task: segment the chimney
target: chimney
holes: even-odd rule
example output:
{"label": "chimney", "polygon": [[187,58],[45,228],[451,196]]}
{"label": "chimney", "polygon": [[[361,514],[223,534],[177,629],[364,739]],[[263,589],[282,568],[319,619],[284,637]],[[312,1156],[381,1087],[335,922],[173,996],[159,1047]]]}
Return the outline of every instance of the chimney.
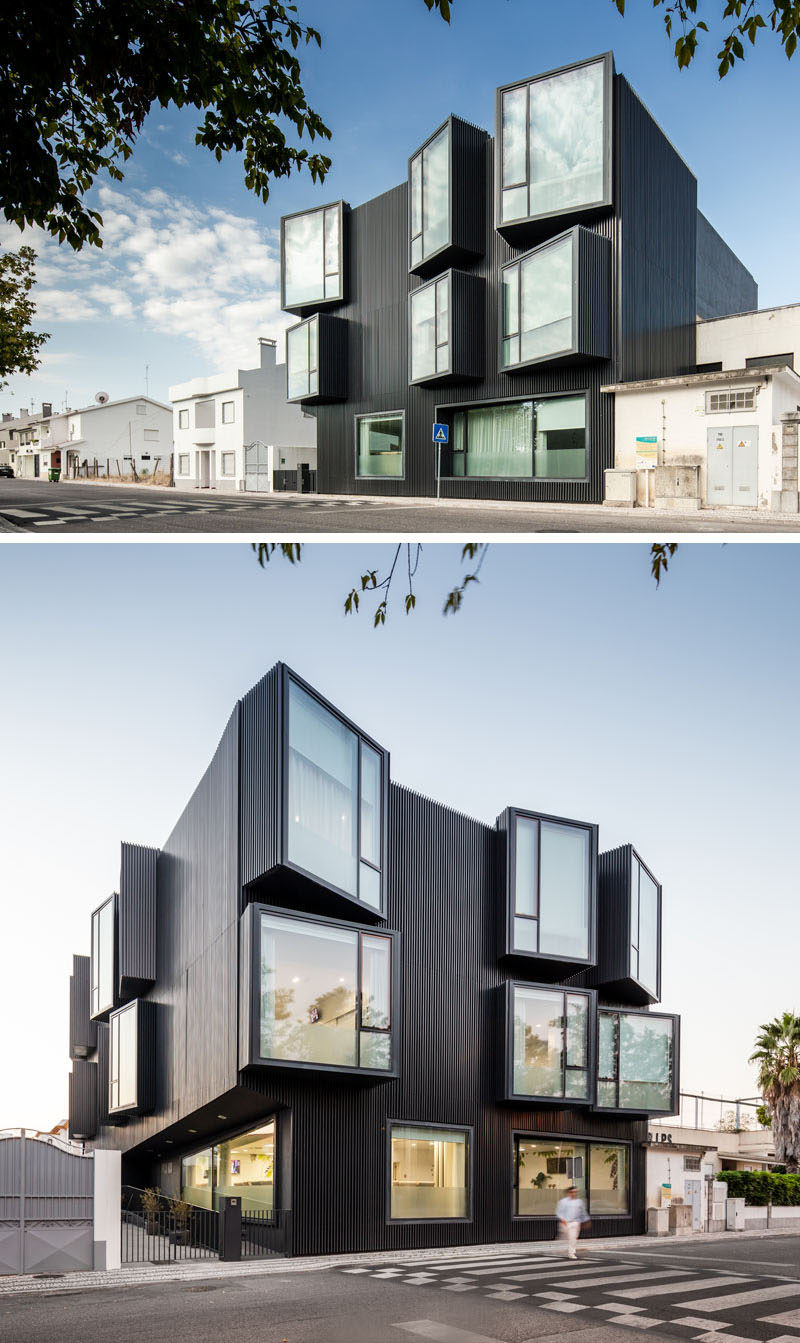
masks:
{"label": "chimney", "polygon": [[2,418],[2,422],[5,423],[14,419],[13,411],[8,413],[3,413]]}
{"label": "chimney", "polygon": [[42,417],[47,418],[51,417],[53,412],[52,409],[52,403],[42,402]]}
{"label": "chimney", "polygon": [[27,407],[22,407],[24,408],[20,408],[18,418],[23,419],[28,418],[29,413]]}
{"label": "chimney", "polygon": [[276,349],[277,343],[275,339],[269,338],[259,337],[260,357],[260,368],[274,367],[276,360]]}

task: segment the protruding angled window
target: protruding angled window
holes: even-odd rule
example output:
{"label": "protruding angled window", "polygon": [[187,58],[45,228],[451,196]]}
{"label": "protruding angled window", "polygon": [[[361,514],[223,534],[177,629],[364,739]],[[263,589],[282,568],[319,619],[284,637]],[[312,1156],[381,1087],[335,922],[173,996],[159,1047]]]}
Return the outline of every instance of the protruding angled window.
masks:
{"label": "protruding angled window", "polygon": [[115,1006],[115,966],[116,900],[112,895],[92,915],[91,972],[91,1017],[96,1018],[108,1013]]}
{"label": "protruding angled window", "polygon": [[506,950],[511,953],[561,960],[577,965],[592,962],[594,945],[594,907],[596,827],[511,811],[509,815],[509,933]]}
{"label": "protruding angled window", "polygon": [[502,301],[500,307],[500,367],[505,373],[545,362],[562,363],[591,358],[607,358],[610,353],[610,254],[608,240],[579,226],[506,265],[502,271]]}
{"label": "protruding angled window", "polygon": [[512,236],[511,226],[578,214],[586,217],[611,204],[611,82],[613,74],[610,58],[602,58],[498,90],[497,118],[498,190],[497,227]]}
{"label": "protruding angled window", "polygon": [[347,322],[328,313],[319,313],[288,329],[286,335],[287,398],[291,402],[305,402],[316,404],[345,398],[347,377],[346,360]]}
{"label": "protruding angled window", "polygon": [[411,382],[429,380],[451,372],[450,314],[450,275],[448,273],[410,293],[410,316]]}
{"label": "protruding angled window", "polygon": [[408,200],[409,204],[409,270],[419,275],[428,276],[452,266],[473,261],[485,252],[485,201],[487,145],[489,139],[486,132],[452,115],[409,160]]}
{"label": "protruding angled window", "polygon": [[458,270],[450,270],[412,291],[409,296],[409,380],[412,384],[443,385],[480,378],[484,373],[484,306],[485,280]]}
{"label": "protruding angled window", "polygon": [[600,1009],[598,1016],[598,1059],[597,1108],[648,1114],[673,1114],[677,1103],[677,1017],[646,1012]]}
{"label": "protruding angled window", "polygon": [[392,1122],[390,1126],[389,1177],[389,1221],[420,1221],[469,1220],[471,1216],[471,1175],[470,1130],[461,1128]]}
{"label": "protruding angled window", "polygon": [[286,335],[287,375],[287,400],[305,399],[316,395],[318,391],[318,327],[316,318],[312,318],[288,330]]}
{"label": "protruding angled window", "polygon": [[630,974],[655,1000],[659,995],[660,907],[659,886],[633,850],[631,856],[631,887]]}
{"label": "protruding angled window", "polygon": [[449,121],[419,152],[410,162],[410,264],[412,269],[445,247],[450,242],[450,126]]}
{"label": "protruding angled window", "polygon": [[341,302],[345,299],[343,230],[344,224],[344,204],[340,201],[332,205],[282,218],[282,307],[288,311],[301,312],[305,309]]}
{"label": "protruding angled window", "polygon": [[588,1103],[592,1098],[592,1080],[590,1068],[590,1049],[593,1026],[594,994],[588,991],[575,991],[518,983],[508,985],[510,1028],[510,1072],[508,1096],[514,1098],[539,1099]]}
{"label": "protruding angled window", "polygon": [[124,1112],[146,1112],[154,1107],[155,1003],[137,999],[111,1013],[109,1020],[109,1115]]}

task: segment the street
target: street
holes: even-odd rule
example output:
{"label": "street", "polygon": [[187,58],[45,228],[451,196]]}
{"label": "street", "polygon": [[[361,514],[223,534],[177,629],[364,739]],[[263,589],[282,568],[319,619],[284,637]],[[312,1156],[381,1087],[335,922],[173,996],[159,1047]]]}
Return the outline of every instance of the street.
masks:
{"label": "street", "polygon": [[655,534],[748,532],[796,535],[800,522],[797,517],[739,510],[705,510],[690,516],[659,514],[647,509],[626,510],[608,509],[600,505],[583,505],[377,498],[373,496],[263,495],[230,495],[147,486],[119,486],[76,481],[53,485],[41,480],[0,478],[0,529],[3,533],[74,534],[165,533],[169,534],[234,533],[293,535],[304,533],[400,533],[416,535],[455,533],[466,535],[532,533],[640,533]]}
{"label": "street", "polygon": [[370,1257],[316,1270],[308,1259],[295,1268],[271,1261],[263,1274],[238,1275],[236,1265],[225,1276],[69,1293],[69,1274],[53,1292],[0,1297],[0,1339],[12,1343],[82,1343],[87,1337],[105,1343],[130,1343],[168,1337],[172,1343],[391,1343],[414,1338],[442,1343],[539,1343],[571,1334],[577,1343],[622,1343],[636,1327],[655,1339],[678,1338],[704,1343],[796,1343],[800,1336],[800,1236],[732,1237],[728,1239],[674,1239],[630,1248],[582,1245],[578,1262],[573,1264],[547,1246],[499,1248],[493,1253],[432,1256]]}

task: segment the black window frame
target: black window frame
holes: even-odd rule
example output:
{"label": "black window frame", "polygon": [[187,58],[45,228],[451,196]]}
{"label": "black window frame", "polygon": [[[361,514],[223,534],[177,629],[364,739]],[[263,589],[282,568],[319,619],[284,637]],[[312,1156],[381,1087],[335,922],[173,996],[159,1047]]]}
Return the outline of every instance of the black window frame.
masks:
{"label": "black window frame", "polygon": [[[501,954],[555,966],[574,966],[576,970],[594,968],[597,958],[597,883],[599,828],[597,824],[511,806],[507,809],[505,837],[506,846],[505,925]],[[537,923],[537,946],[540,945],[540,916],[516,915],[516,835],[517,823],[520,818],[537,822],[537,873],[536,888],[537,910],[540,909],[541,871],[541,823],[588,831],[590,835],[590,863],[587,917],[588,921],[588,956],[581,958],[519,948],[514,944],[514,921],[516,917],[528,918]]]}
{"label": "black window frame", "polygon": [[[395,1117],[386,1119],[385,1217],[385,1224],[392,1226],[415,1226],[469,1224],[474,1222],[474,1143],[475,1126],[470,1124],[437,1122]],[[394,1127],[417,1128],[421,1130],[437,1130],[463,1133],[467,1135],[468,1152],[467,1157],[467,1197],[468,1213],[467,1217],[441,1218],[399,1218],[391,1216],[392,1170],[392,1132]]]}
{"label": "black window frame", "polygon": [[[576,225],[512,258],[501,266],[499,281],[497,361],[500,374],[512,374],[569,358],[580,354],[578,335],[579,329],[580,285],[579,226]],[[568,239],[571,247],[571,341],[569,346],[554,352],[509,364],[503,363],[503,354],[505,314],[505,276],[508,271],[516,269],[518,274],[517,286],[518,300],[518,325],[516,335],[521,344],[522,334],[521,317],[522,269],[526,262],[554,247],[564,244]]]}
{"label": "black window frame", "polygon": [[[109,1015],[118,1005],[117,983],[118,979],[118,899],[115,891],[91,912],[90,968],[90,1021],[108,1021]],[[110,1003],[95,1006],[95,921],[109,904],[112,904],[113,911],[112,924],[112,997]],[[99,976],[97,980],[99,999]]]}
{"label": "black window frame", "polygon": [[[346,248],[344,235],[346,215],[350,209],[342,198],[325,204],[294,212],[281,218],[280,249],[281,310],[296,313],[302,316],[342,304],[347,301],[347,279],[345,271]],[[287,307],[286,302],[286,223],[303,216],[321,213],[323,217],[323,292],[326,275],[325,234],[324,212],[334,208],[338,208],[338,256],[339,292],[336,297],[326,298],[313,299]]]}
{"label": "black window frame", "polygon": [[[385,918],[387,895],[388,819],[389,770],[390,760],[389,752],[310,685],[284,664],[282,670],[281,789],[283,804],[281,808],[281,847],[284,866],[310,880],[317,886],[331,891],[354,907],[376,918]],[[357,892],[361,889],[361,862],[380,874],[380,902],[377,908],[348,891],[335,885],[289,858],[289,805],[290,705],[290,684],[295,685],[356,736],[358,743],[357,762],[356,800]],[[377,753],[380,761],[381,808],[380,833],[381,862],[379,867],[361,855],[361,797],[363,744]]]}
{"label": "black window frame", "polygon": [[[537,392],[522,396],[496,397],[462,403],[443,403],[435,407],[436,423],[444,421],[450,426],[450,451],[446,457],[446,465],[452,469],[453,436],[453,416],[460,412],[465,412],[467,417],[470,411],[518,404],[543,402],[558,399],[572,399],[583,397],[586,409],[585,420],[585,435],[586,471],[584,477],[536,476],[534,469],[534,443],[531,441],[531,474],[523,476],[489,475],[455,475],[443,470],[441,479],[460,482],[465,480],[532,483],[544,486],[563,483],[579,485],[589,483],[591,476],[591,440],[589,420],[589,386],[583,386],[567,392]],[[468,436],[468,418],[465,419],[465,435]],[[465,457],[467,439],[465,438]]]}
{"label": "black window frame", "polygon": [[[286,399],[288,404],[297,404],[319,396],[320,374],[320,337],[319,314],[315,313],[286,329],[285,338],[286,366]],[[289,339],[291,334],[301,328],[306,328],[306,380],[306,391],[301,394],[292,396],[290,392]],[[310,367],[310,328],[313,323],[316,327],[316,367],[313,371]],[[313,391],[310,387],[310,380],[312,372],[316,373],[317,385]]]}
{"label": "black window frame", "polygon": [[[408,159],[408,213],[407,252],[409,273],[418,273],[419,267],[427,268],[440,256],[448,251],[453,245],[453,151],[454,145],[453,116],[449,115]],[[424,182],[421,165],[420,172],[420,208],[421,228],[419,234],[412,234],[412,166],[418,158],[422,160],[425,151],[446,129],[448,133],[447,167],[448,177],[447,193],[448,205],[448,218],[447,239],[437,248],[426,255],[424,248]],[[412,258],[412,243],[415,237],[421,237],[423,249],[420,260],[415,263]]]}
{"label": "black window frame", "polygon": [[[139,1001],[135,999],[111,1011],[109,1018],[109,1086],[108,1109],[109,1116],[131,1113],[138,1109],[139,1086]],[[115,1083],[119,1086],[119,1049],[114,1047],[115,1024],[126,1014],[133,1016],[135,1023],[134,1054],[134,1101],[113,1105],[112,1100]]]}
{"label": "black window frame", "polygon": [[[504,1083],[502,1099],[516,1103],[547,1105],[559,1108],[587,1108],[595,1106],[597,1070],[596,1057],[597,1025],[597,993],[595,989],[552,983],[541,983],[515,978],[506,982],[501,991],[503,995],[504,1045]],[[562,1095],[558,1096],[519,1092],[514,1089],[514,998],[516,989],[526,989],[561,995],[563,1004]],[[568,1028],[567,997],[584,997],[587,1001],[586,1026],[586,1064],[585,1068],[567,1067],[567,1034]],[[566,1075],[569,1070],[586,1073],[586,1098],[567,1096],[566,1091]]]}
{"label": "black window frame", "polygon": [[[612,52],[608,51],[597,56],[571,63],[547,72],[498,87],[495,93],[495,132],[494,151],[495,169],[494,206],[495,228],[499,233],[527,231],[538,225],[538,232],[547,233],[547,227],[553,220],[591,218],[612,209],[614,202],[613,160],[614,138],[614,120],[613,113],[615,72]],[[502,219],[503,165],[503,95],[521,88],[526,89],[526,146],[525,153],[526,175],[524,182],[509,185],[526,186],[528,193],[528,206],[530,210],[530,89],[533,85],[594,64],[600,64],[603,69],[603,110],[604,132],[603,155],[603,193],[600,199],[564,209],[533,214],[507,221]]]}
{"label": "black window frame", "polygon": [[[651,1002],[659,1002],[661,997],[662,927],[662,885],[634,847],[631,845],[631,869],[629,873],[629,909],[628,932],[628,970],[630,979]],[[632,932],[634,897],[633,878],[634,863],[638,865],[638,870],[643,868],[654,884],[657,890],[657,983],[654,987],[647,986],[639,976],[641,947],[637,944],[637,973],[634,975]],[[637,913],[637,935],[640,939],[641,917],[640,897],[641,893],[641,878],[639,873],[636,895]]]}
{"label": "black window frame", "polygon": [[[381,926],[357,924],[349,920],[320,915],[259,902],[250,902],[240,919],[240,1045],[239,1068],[276,1069],[386,1080],[396,1079],[399,1075],[401,1000],[400,995],[401,975],[400,966],[401,940],[399,931]],[[355,1036],[360,1059],[360,1031],[389,1036],[392,1066],[385,1069],[263,1057],[260,1052],[261,952],[261,914],[324,927],[340,928],[357,935],[357,979]],[[390,1025],[386,1029],[362,1025],[363,936],[382,936],[390,941],[389,976]]]}
{"label": "black window frame", "polygon": [[[354,418],[354,474],[355,480],[384,481],[390,483],[394,481],[405,480],[406,474],[406,410],[402,409],[375,410],[356,414]],[[400,418],[402,423],[402,446],[401,450],[402,464],[402,472],[397,475],[384,475],[364,474],[359,471],[359,426],[361,421],[367,419],[379,419],[382,418]]]}
{"label": "black window frame", "polygon": [[[199,1135],[194,1143],[181,1149],[177,1159],[180,1164],[179,1177],[180,1195],[183,1199],[183,1162],[206,1151],[211,1151],[210,1188],[212,1199],[211,1207],[213,1211],[213,1194],[216,1187],[214,1149],[223,1143],[233,1141],[238,1137],[246,1135],[271,1122],[275,1124],[275,1155],[273,1173],[273,1215],[277,1218],[281,1208],[279,1197],[279,1184],[282,1184],[281,1173],[282,1163],[279,1159],[280,1142],[284,1135],[281,1131],[283,1111],[276,1108],[259,1120],[209,1135],[201,1140]],[[242,1209],[243,1220],[249,1215],[246,1209]],[[192,1208],[203,1206],[191,1204]],[[172,1161],[177,1158],[169,1156]]]}
{"label": "black window frame", "polygon": [[[667,1117],[677,1114],[679,1109],[680,1079],[680,1015],[662,1012],[652,1012],[648,1009],[599,1005],[597,1012],[596,1043],[596,1100],[594,1108],[597,1113],[616,1116],[628,1116]],[[619,1071],[620,1027],[618,1019],[615,1035],[615,1077],[600,1077],[600,1023],[603,1015],[616,1017],[631,1016],[669,1020],[673,1024],[671,1067],[670,1106],[665,1109],[625,1107],[619,1106]],[[615,1083],[617,1105],[607,1106],[600,1103],[600,1081]]]}
{"label": "black window frame", "polygon": [[[109,1017],[108,1028],[108,1116],[111,1123],[121,1116],[150,1113],[155,1109],[156,1049],[155,1014],[157,1009],[155,1003],[148,999],[135,998],[113,1010]],[[134,1102],[112,1105],[116,1061],[118,1077],[119,1059],[115,1060],[114,1041],[114,1023],[126,1013],[132,1013],[136,1023],[134,1065],[135,1069]]]}
{"label": "black window frame", "polygon": [[[517,1147],[519,1141],[536,1141],[560,1143],[584,1144],[586,1148],[586,1207],[592,1221],[607,1220],[633,1220],[635,1206],[634,1191],[635,1182],[633,1157],[635,1144],[632,1140],[614,1137],[602,1138],[595,1134],[591,1136],[582,1134],[544,1132],[513,1128],[511,1137],[511,1222],[544,1222],[557,1223],[555,1213],[518,1213],[518,1197],[519,1193]],[[624,1213],[607,1213],[595,1214],[591,1212],[591,1188],[590,1177],[591,1167],[590,1150],[592,1146],[608,1147],[613,1146],[628,1149],[628,1210]]]}
{"label": "black window frame", "polygon": [[[408,386],[424,386],[453,375],[453,268],[449,268],[410,290],[408,302]],[[442,370],[435,368],[433,372],[413,379],[413,345],[414,325],[412,313],[415,297],[426,289],[434,289],[434,315],[436,342],[435,347],[436,357],[435,361],[438,365],[438,351],[442,345],[446,345],[448,356],[447,368]],[[438,310],[437,285],[447,283],[448,301],[447,340],[441,344],[438,340]]]}

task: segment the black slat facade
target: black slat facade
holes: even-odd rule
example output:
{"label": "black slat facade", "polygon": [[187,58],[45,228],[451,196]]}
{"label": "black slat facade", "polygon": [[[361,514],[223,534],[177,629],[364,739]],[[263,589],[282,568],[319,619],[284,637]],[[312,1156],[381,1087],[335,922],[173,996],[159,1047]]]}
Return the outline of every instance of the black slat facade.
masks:
{"label": "black slat facade", "polygon": [[90,980],[91,958],[86,956],[73,955],[73,970],[70,980],[69,1055],[72,1060],[85,1058],[93,1052],[97,1044],[97,1023],[90,1018]]}
{"label": "black slat facade", "polygon": [[122,843],[120,885],[117,905],[119,952],[117,963],[120,1001],[125,1001],[136,996],[152,986],[156,978],[156,873],[158,850],[135,844]]}
{"label": "black slat facade", "polygon": [[96,1062],[78,1059],[73,1061],[72,1070],[69,1076],[68,1121],[68,1132],[70,1139],[86,1141],[94,1138],[97,1132],[98,1122],[98,1104],[97,1067]]}
{"label": "black slat facade", "polygon": [[[503,960],[498,948],[505,896],[505,828],[475,820],[392,782],[388,788],[387,902],[383,917],[367,920],[360,909],[347,912],[321,887],[315,911],[399,934],[399,1015],[393,1025],[399,1076],[387,1078],[257,1065],[239,1069],[241,969],[253,951],[247,939],[240,945],[240,911],[261,894],[261,878],[277,861],[280,731],[286,669],[278,665],[236,706],[211,764],[157,860],[157,978],[140,1003],[140,1039],[155,1067],[151,1114],[133,1113],[116,1129],[108,1125],[108,1026],[100,1027],[100,1144],[122,1149],[127,1181],[180,1193],[181,1156],[277,1116],[276,1207],[291,1210],[289,1250],[298,1254],[549,1239],[555,1235],[554,1217],[513,1217],[514,1134],[630,1143],[631,1215],[594,1219],[593,1234],[637,1233],[644,1230],[646,1122],[640,1117],[601,1114],[587,1107],[505,1101],[503,987],[511,978],[541,983],[536,970]],[[388,1223],[389,1125],[395,1122],[467,1127],[472,1135],[472,1219],[460,1222]],[[96,1125],[99,1101],[80,1071],[71,1083],[70,1123],[84,1123],[90,1098]],[[303,891],[274,870],[269,902],[289,911],[305,908]]]}

